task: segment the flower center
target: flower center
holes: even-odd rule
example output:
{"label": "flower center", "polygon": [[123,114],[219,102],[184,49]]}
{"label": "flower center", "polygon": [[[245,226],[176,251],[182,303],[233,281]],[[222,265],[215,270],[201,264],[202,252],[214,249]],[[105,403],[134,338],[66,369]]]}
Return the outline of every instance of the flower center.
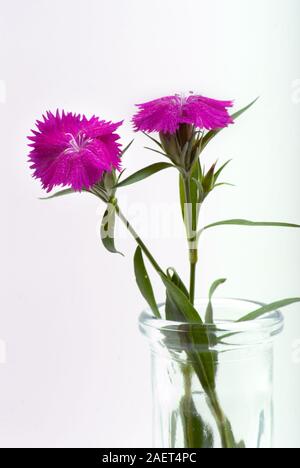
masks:
{"label": "flower center", "polygon": [[68,144],[69,144],[69,148],[65,151],[68,152],[78,152],[78,153],[83,149],[90,143],[92,142],[92,139],[90,138],[82,132],[80,132],[75,136],[70,133],[66,133],[66,135],[70,137]]}

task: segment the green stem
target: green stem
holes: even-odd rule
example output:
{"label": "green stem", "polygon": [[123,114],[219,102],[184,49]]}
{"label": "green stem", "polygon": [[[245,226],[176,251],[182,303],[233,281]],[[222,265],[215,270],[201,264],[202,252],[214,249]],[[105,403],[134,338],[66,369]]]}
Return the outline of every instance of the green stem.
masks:
{"label": "green stem", "polygon": [[196,272],[197,264],[192,262],[190,264],[190,300],[193,305],[195,301],[195,292],[196,286],[195,288],[196,280]]}
{"label": "green stem", "polygon": [[[184,446],[187,447],[192,448],[193,444],[192,445],[193,423],[193,419],[190,413],[190,405],[188,405],[188,411],[183,412],[184,425],[183,423],[184,435]],[[184,389],[185,401],[190,402],[192,401],[192,375],[190,367],[188,365],[183,367],[184,385]]]}
{"label": "green stem", "polygon": [[[218,400],[216,393],[213,391],[208,391],[207,394],[209,406],[216,420],[221,438],[223,448],[235,448],[235,443],[230,424],[223,412]],[[124,224],[154,268],[160,275],[165,275],[165,274],[145,244],[122,212],[118,204],[117,200],[112,200],[116,210],[117,215]],[[197,257],[196,254],[198,249],[190,249],[191,277],[190,290],[191,300],[194,301]],[[189,397],[191,397],[191,375],[188,373],[185,380],[187,385],[185,390]],[[189,419],[187,436],[191,435],[193,429],[191,420]],[[190,200],[190,189],[187,194],[187,200]],[[193,224],[193,220],[191,220],[191,227]]]}
{"label": "green stem", "polygon": [[154,258],[145,244],[125,216],[121,210],[118,204],[117,200],[113,201],[118,216],[130,233],[134,238],[137,243],[141,248],[143,252],[150,262],[155,270],[161,275],[165,276],[165,274],[162,269]]}
{"label": "green stem", "polygon": [[236,442],[234,437],[230,423],[225,415],[223,410],[218,399],[218,397],[215,391],[211,393],[207,393],[208,402],[208,406],[209,406],[215,418],[218,428],[219,433],[221,438],[222,448],[228,449],[237,448]]}
{"label": "green stem", "polygon": [[197,230],[198,218],[197,213],[198,212],[194,213],[194,208],[192,205],[191,195],[190,178],[189,176],[183,177],[184,181],[185,207],[185,221],[187,234],[187,238],[189,251],[190,275],[190,300],[193,305],[195,301],[196,277],[196,272],[198,259],[198,255],[197,240],[195,240],[195,233]]}

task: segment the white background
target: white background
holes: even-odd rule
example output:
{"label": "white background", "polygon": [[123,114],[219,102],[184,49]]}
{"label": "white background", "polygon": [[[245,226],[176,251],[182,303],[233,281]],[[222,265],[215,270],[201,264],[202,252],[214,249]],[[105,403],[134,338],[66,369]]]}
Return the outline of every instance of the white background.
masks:
{"label": "white background", "polygon": [[[130,122],[134,103],[172,93],[192,90],[209,96],[236,100],[236,107],[241,107],[259,95],[261,100],[248,114],[210,146],[206,157],[212,162],[217,158],[235,158],[226,176],[238,186],[213,195],[205,213],[206,221],[238,217],[299,222],[299,120],[300,115],[299,0],[109,0],[0,0],[0,32],[1,230],[1,258],[0,329],[1,349],[6,345],[6,363],[0,364],[0,443],[2,447],[148,447],[151,443],[151,401],[148,350],[137,329],[137,318],[144,304],[136,288],[132,270],[133,242],[122,234],[118,246],[127,254],[125,259],[109,255],[100,244],[97,227],[104,208],[86,194],[43,203],[37,199],[42,193],[37,182],[31,180],[27,162],[26,137],[35,120],[47,109],[61,108],[114,120],[126,119],[121,138],[125,144],[132,138]],[[214,279],[225,276],[229,280],[223,291],[224,295],[267,301],[299,295],[300,232],[281,230],[222,228],[205,237],[201,250],[202,294]],[[286,310],[286,331],[277,344],[275,408],[276,420],[276,447],[300,447],[300,365],[296,351],[300,334],[300,306]],[[121,193],[120,198],[130,215],[145,203],[153,210],[152,224],[162,219],[154,207],[177,203],[177,177],[167,172]],[[163,266],[175,266],[184,275],[187,271],[183,232],[178,220],[177,238],[151,239],[144,225],[138,226]],[[124,160],[128,173],[156,160],[156,156],[143,150],[144,139],[138,136],[134,147]],[[163,300],[162,288],[157,296]]]}

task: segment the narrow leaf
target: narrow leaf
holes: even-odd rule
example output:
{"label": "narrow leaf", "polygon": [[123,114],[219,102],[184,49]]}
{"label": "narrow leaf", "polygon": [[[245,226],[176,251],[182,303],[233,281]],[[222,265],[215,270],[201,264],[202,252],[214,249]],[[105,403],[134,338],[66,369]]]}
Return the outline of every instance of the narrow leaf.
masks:
{"label": "narrow leaf", "polygon": [[150,151],[164,156],[168,158],[170,158],[170,156],[162,151],[156,150],[150,147],[143,147],[146,149]]}
{"label": "narrow leaf", "polygon": [[114,234],[115,228],[115,219],[116,221],[115,212],[115,208],[112,204],[108,204],[107,210],[106,210],[102,220],[101,227],[101,239],[104,246],[110,253],[119,254],[123,256],[123,254],[116,249],[115,244]]}
{"label": "narrow leaf", "polygon": [[202,184],[201,181],[194,178],[191,179],[193,183],[197,185],[199,192],[199,198],[198,196],[199,203],[204,197],[204,189]]}
{"label": "narrow leaf", "polygon": [[299,303],[300,302],[300,298],[289,298],[291,299],[286,299],[275,302],[264,306],[254,311],[237,321],[239,322],[243,322],[257,319],[266,314],[275,311],[284,307],[286,307],[295,303]]}
{"label": "narrow leaf", "polygon": [[[166,298],[165,313],[166,320],[177,321],[181,322],[184,321],[184,316],[182,312],[170,295],[167,290]],[[176,271],[170,267],[167,272],[169,278],[184,294],[189,299],[189,293],[186,287]]]}
{"label": "narrow leaf", "polygon": [[179,194],[181,211],[183,220],[185,220],[185,199],[184,182],[183,177],[180,173],[179,178]]}
{"label": "narrow leaf", "polygon": [[274,227],[295,228],[300,228],[300,225],[287,223],[277,222],[256,222],[247,220],[239,219],[230,219],[232,220],[227,220],[218,222],[205,226],[202,230],[202,231],[219,226],[226,226],[231,225],[244,226],[265,227]]}
{"label": "narrow leaf", "polygon": [[230,183],[224,182],[223,183],[219,183],[215,185],[214,184],[214,188],[217,188],[223,186],[235,187],[235,185]]}
{"label": "narrow leaf", "polygon": [[194,307],[186,296],[184,292],[175,284],[172,281],[168,276],[160,274],[162,280],[166,287],[168,293],[170,297],[180,311],[187,322],[198,323],[202,324],[203,323],[198,313]]}
{"label": "narrow leaf", "polygon": [[135,253],[134,258],[134,266],[136,281],[141,293],[146,301],[150,307],[153,313],[157,318],[161,318],[161,317],[154,294],[152,286],[146,269],[141,248],[138,246]]}
{"label": "narrow leaf", "polygon": [[119,174],[117,178],[117,182],[119,182],[124,173],[125,173],[126,169],[123,169]]}
{"label": "narrow leaf", "polygon": [[204,422],[201,416],[198,412],[194,402],[191,396],[187,395],[182,398],[180,405],[180,413],[182,421],[183,430],[184,436],[184,446],[187,447],[197,449],[208,449],[213,448],[214,437],[213,436],[213,432],[209,425]]}
{"label": "narrow leaf", "polygon": [[163,162],[159,162],[161,163],[156,163],[147,167],[144,168],[138,171],[116,185],[115,188],[118,188],[128,186],[143,180],[159,172],[168,168],[174,167],[172,164]]}
{"label": "narrow leaf", "polygon": [[134,141],[134,139],[122,150],[121,155],[122,158],[123,156],[129,149],[132,145]]}
{"label": "narrow leaf", "polygon": [[77,192],[73,189],[72,188],[68,188],[60,191],[50,196],[46,197],[38,198],[41,200],[48,200],[56,198],[67,195],[76,193],[80,193],[78,192]]}
{"label": "narrow leaf", "polygon": [[212,301],[213,296],[218,288],[228,280],[222,278],[215,281],[212,285],[209,292],[209,301],[206,312],[205,321],[208,324],[213,324],[214,322],[213,310]]}
{"label": "narrow leaf", "polygon": [[[211,140],[223,130],[223,128],[221,129],[213,130],[207,133],[204,137],[202,141],[202,150],[206,147]],[[235,120],[238,118],[248,110],[256,103],[259,98],[256,98],[255,100],[248,105],[242,109],[238,111],[232,115],[233,120]]]}
{"label": "narrow leaf", "polygon": [[217,182],[218,179],[221,174],[228,165],[229,165],[232,160],[229,160],[221,166],[215,173],[214,181]]}
{"label": "narrow leaf", "polygon": [[144,135],[157,145],[162,149],[163,149],[163,147],[161,143],[153,137],[145,132],[142,132]]}
{"label": "narrow leaf", "polygon": [[247,106],[236,112],[232,115],[233,120],[235,120],[245,113],[248,110],[259,100],[259,97],[258,97],[255,99],[249,104]]}

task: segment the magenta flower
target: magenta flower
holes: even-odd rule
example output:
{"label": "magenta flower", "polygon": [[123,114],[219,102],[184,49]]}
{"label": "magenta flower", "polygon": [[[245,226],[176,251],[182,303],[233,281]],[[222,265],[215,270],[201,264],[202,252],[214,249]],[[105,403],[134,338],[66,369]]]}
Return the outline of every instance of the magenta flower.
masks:
{"label": "magenta flower", "polygon": [[114,169],[120,169],[120,162],[121,146],[118,142],[120,137],[115,132],[123,122],[113,123],[99,120],[99,118],[94,116],[88,120],[85,116],[56,111],[56,115],[49,112],[43,117],[43,121],[36,121],[37,130],[32,130],[33,136],[28,137],[33,143],[29,144],[32,148],[28,159],[32,163],[31,167],[34,171],[33,176],[41,180],[44,190],[51,191],[54,186],[69,186],[78,191],[90,188],[101,180],[104,172],[110,172]]}
{"label": "magenta flower", "polygon": [[176,95],[165,97],[145,103],[136,105],[140,110],[133,118],[135,131],[154,132],[158,132],[166,134],[174,134],[179,128],[180,124],[190,124],[200,129],[213,130],[226,127],[234,121],[229,114],[227,109],[233,106],[233,101],[221,101],[208,98],[198,95],[191,94],[187,97],[183,97]]}

